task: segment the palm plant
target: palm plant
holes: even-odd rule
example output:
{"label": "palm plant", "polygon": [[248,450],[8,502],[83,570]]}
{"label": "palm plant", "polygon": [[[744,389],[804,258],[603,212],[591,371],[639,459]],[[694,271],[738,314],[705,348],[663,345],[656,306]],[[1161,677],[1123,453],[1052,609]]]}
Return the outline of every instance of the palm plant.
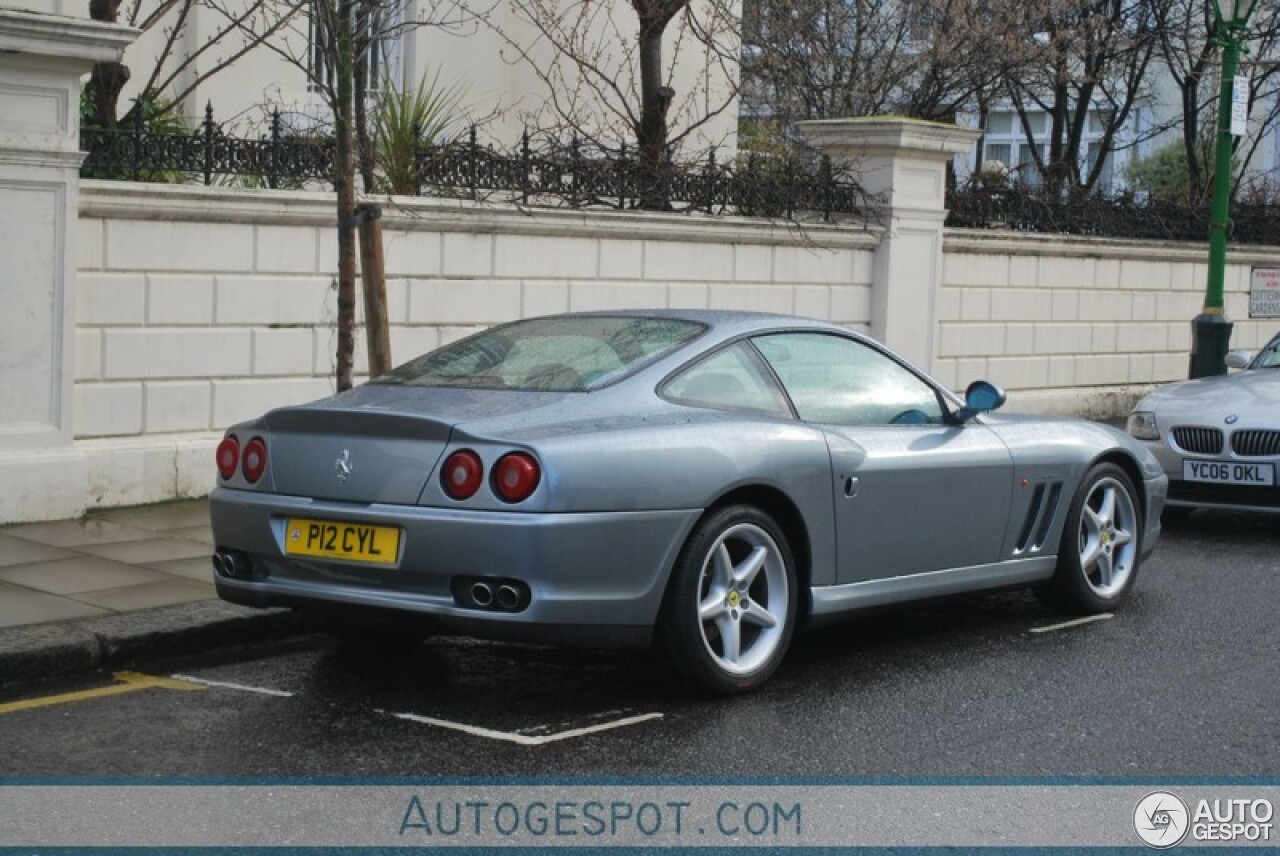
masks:
{"label": "palm plant", "polygon": [[383,89],[384,94],[374,113],[373,143],[385,190],[391,194],[413,195],[420,191],[423,182],[417,154],[425,146],[439,145],[447,141],[459,119],[463,90],[460,85],[442,85],[438,72],[428,79],[425,75],[416,88],[400,90],[389,83]]}

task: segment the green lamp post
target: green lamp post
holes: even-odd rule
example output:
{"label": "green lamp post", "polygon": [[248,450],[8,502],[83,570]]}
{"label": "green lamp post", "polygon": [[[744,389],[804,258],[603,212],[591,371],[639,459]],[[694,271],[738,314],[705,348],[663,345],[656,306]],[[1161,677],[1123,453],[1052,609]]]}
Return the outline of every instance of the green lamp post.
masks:
{"label": "green lamp post", "polygon": [[1221,80],[1218,109],[1217,133],[1214,149],[1213,191],[1209,229],[1209,259],[1204,308],[1192,321],[1192,347],[1189,372],[1191,379],[1226,373],[1225,359],[1233,325],[1224,313],[1224,287],[1233,147],[1232,118],[1234,85],[1241,54],[1241,35],[1258,0],[1212,0],[1222,51]]}

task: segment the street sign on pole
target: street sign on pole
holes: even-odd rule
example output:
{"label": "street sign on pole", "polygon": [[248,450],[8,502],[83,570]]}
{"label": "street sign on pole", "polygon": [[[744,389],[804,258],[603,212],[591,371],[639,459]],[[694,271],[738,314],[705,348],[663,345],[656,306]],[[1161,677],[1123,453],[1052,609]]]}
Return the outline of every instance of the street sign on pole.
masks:
{"label": "street sign on pole", "polygon": [[1241,137],[1246,135],[1248,118],[1249,84],[1250,80],[1247,75],[1236,75],[1233,79],[1230,128],[1231,136]]}
{"label": "street sign on pole", "polygon": [[1249,313],[1250,318],[1280,318],[1280,268],[1256,268],[1252,269],[1250,294]]}

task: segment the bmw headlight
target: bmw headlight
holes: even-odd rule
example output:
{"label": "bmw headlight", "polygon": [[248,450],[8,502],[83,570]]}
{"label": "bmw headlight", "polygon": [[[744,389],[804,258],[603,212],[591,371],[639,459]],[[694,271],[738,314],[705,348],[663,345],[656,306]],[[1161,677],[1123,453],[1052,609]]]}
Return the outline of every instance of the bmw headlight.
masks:
{"label": "bmw headlight", "polygon": [[1150,411],[1133,411],[1128,418],[1126,428],[1128,433],[1135,438],[1145,440],[1159,440],[1159,434],[1155,414]]}

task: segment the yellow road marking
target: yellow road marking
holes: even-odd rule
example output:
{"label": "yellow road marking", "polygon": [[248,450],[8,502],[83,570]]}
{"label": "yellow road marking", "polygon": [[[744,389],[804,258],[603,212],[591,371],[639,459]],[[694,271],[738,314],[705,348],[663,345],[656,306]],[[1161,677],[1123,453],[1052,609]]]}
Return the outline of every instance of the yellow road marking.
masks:
{"label": "yellow road marking", "polygon": [[78,702],[148,689],[165,689],[187,691],[204,691],[206,687],[192,682],[160,677],[155,677],[133,672],[118,672],[113,676],[119,683],[103,687],[7,703],[0,704],[0,715],[26,710]]}

